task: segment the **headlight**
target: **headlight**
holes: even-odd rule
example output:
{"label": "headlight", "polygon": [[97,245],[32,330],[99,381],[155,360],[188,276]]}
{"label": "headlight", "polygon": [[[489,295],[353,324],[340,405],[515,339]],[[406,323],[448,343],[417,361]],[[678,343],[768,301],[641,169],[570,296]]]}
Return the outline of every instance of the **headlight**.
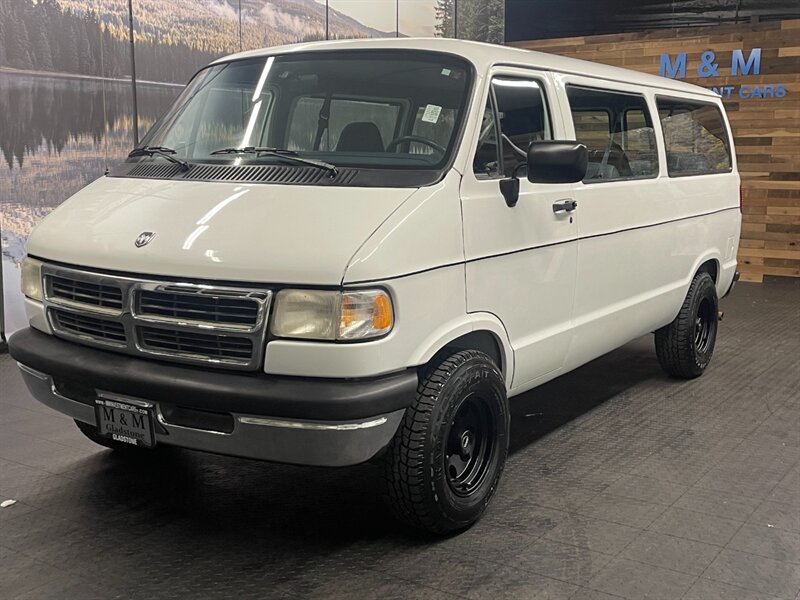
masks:
{"label": "headlight", "polygon": [[42,276],[41,274],[42,262],[25,256],[21,264],[21,289],[23,294],[27,297],[41,302],[43,298],[42,287]]}
{"label": "headlight", "polygon": [[384,290],[364,290],[343,292],[335,291],[291,290],[283,290],[277,293],[272,326],[272,333],[279,337],[325,340],[354,340],[374,338],[388,333],[392,328],[394,321],[392,304],[389,295]]}

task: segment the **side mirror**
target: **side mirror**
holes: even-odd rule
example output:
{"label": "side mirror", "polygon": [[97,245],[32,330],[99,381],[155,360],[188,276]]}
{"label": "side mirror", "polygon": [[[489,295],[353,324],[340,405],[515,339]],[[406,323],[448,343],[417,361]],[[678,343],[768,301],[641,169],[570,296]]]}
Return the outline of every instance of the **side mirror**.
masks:
{"label": "side mirror", "polygon": [[588,163],[588,151],[586,146],[576,141],[534,141],[530,143],[527,155],[527,176],[530,181],[536,183],[575,183],[583,180],[586,174]]}

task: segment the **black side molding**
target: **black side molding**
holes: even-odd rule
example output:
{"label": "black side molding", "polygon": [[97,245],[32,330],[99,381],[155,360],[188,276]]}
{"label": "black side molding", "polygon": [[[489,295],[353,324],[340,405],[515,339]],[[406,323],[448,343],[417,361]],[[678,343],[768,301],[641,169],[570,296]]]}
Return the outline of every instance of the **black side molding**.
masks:
{"label": "black side molding", "polygon": [[414,398],[418,380],[416,370],[412,369],[371,379],[331,379],[275,376],[257,372],[252,373],[230,372],[163,363],[104,351],[69,342],[29,328],[14,333],[9,342],[11,356],[20,363],[53,377],[59,392],[72,399],[89,404],[94,403],[94,390],[99,389],[198,410],[289,418],[339,421],[372,417],[408,407]]}

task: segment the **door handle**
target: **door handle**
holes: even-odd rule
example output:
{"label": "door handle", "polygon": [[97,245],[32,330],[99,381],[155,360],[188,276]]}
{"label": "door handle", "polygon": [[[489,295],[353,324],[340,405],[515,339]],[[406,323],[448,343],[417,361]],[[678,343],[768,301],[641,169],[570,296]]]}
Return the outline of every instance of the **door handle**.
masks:
{"label": "door handle", "polygon": [[552,206],[554,213],[565,212],[571,212],[577,209],[578,204],[576,200],[569,199],[559,201],[555,202]]}

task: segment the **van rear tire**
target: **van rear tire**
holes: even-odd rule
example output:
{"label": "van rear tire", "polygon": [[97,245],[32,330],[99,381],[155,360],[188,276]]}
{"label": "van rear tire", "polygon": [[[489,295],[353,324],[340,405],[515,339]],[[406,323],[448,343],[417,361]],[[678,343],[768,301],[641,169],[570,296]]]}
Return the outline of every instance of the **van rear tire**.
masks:
{"label": "van rear tire", "polygon": [[702,272],[695,276],[679,313],[672,323],[656,331],[655,336],[655,344],[658,360],[664,371],[673,378],[692,379],[700,376],[710,363],[714,350],[718,328],[718,299],[714,281],[708,273]]}
{"label": "van rear tire", "polygon": [[399,520],[415,528],[442,535],[468,528],[481,517],[496,489],[506,460],[509,439],[510,419],[504,381],[496,365],[486,354],[471,349],[439,356],[421,378],[413,404],[407,409],[403,420],[384,456],[384,494],[388,507]]}

